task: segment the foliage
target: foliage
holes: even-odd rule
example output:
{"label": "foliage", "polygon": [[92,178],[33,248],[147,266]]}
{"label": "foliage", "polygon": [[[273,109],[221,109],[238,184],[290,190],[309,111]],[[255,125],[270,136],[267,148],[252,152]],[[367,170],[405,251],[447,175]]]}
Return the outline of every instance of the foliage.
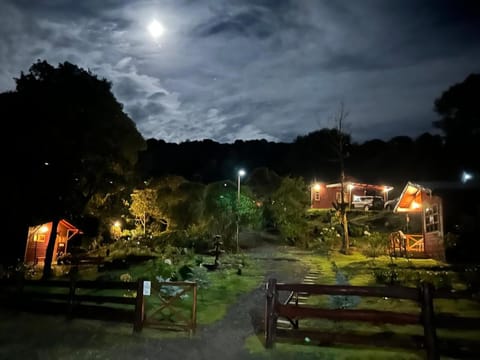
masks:
{"label": "foliage", "polygon": [[[122,106],[115,98],[111,91],[111,84],[105,79],[100,79],[94,74],[68,62],[60,64],[56,68],[45,61],[39,61],[31,66],[27,74],[22,73],[16,80],[16,91],[0,95],[0,116],[9,126],[9,147],[2,149],[4,153],[14,153],[15,157],[6,157],[6,168],[17,170],[7,172],[3,179],[9,191],[4,200],[11,204],[21,204],[12,211],[12,224],[37,223],[65,217],[74,223],[83,213],[87,204],[95,193],[105,194],[114,192],[129,182],[138,154],[145,144],[133,121],[123,112]],[[45,262],[45,277],[49,276],[54,243],[49,240]]]}
{"label": "foliage", "polygon": [[[175,193],[170,195],[169,196],[168,207],[163,206],[162,208],[165,213],[167,213],[171,223],[169,228],[176,229],[186,229],[193,226],[201,225],[203,221],[205,188],[205,185],[199,183],[189,182],[186,181],[179,184],[175,189]],[[164,204],[165,196],[161,193],[160,198],[161,204]],[[175,200],[171,199],[173,195],[177,196]]]}
{"label": "foliage", "polygon": [[366,256],[374,259],[381,255],[385,255],[388,244],[388,239],[386,234],[382,234],[378,232],[374,232],[366,236],[367,247],[363,249],[363,254]]}
{"label": "foliage", "polygon": [[233,247],[233,241],[236,230],[237,220],[241,226],[252,228],[258,228],[262,222],[262,212],[254,200],[243,192],[238,199],[237,187],[231,182],[220,182],[207,185],[205,193],[205,203],[204,214],[207,226],[206,230],[212,238],[215,235],[220,235],[226,248]]}
{"label": "foliage", "polygon": [[320,230],[317,236],[315,236],[313,240],[313,244],[311,245],[312,249],[320,251],[320,253],[325,254],[329,258],[337,243],[340,238],[340,236],[335,227],[325,227]]}
{"label": "foliage", "polygon": [[237,209],[239,216],[241,226],[242,225],[248,227],[252,229],[258,229],[262,223],[262,211],[259,204],[254,200],[247,196],[243,194],[240,195],[240,201],[236,204],[238,204]]}
{"label": "foliage", "polygon": [[21,173],[16,172],[11,185],[28,192],[26,197],[32,205],[23,208],[30,208],[34,216],[47,218],[56,215],[81,214],[87,201],[97,192],[107,193],[122,185],[126,176],[136,162],[137,152],[144,147],[144,142],[131,119],[123,112],[122,105],[118,103],[111,91],[111,85],[106,79],[98,79],[97,76],[68,62],[61,64],[56,68],[44,61],[38,61],[30,67],[28,75],[23,73],[16,80],[16,91],[8,94],[0,100],[4,118],[14,127],[10,133],[16,162],[22,162]]}
{"label": "foliage", "polygon": [[179,203],[183,201],[188,201],[183,193],[179,189],[186,181],[185,179],[179,176],[165,176],[160,178],[154,179],[149,182],[149,186],[154,187],[156,191],[157,198],[155,204],[159,213],[157,220],[164,224],[165,229],[175,228],[175,225],[171,215],[172,209]]}
{"label": "foliage", "polygon": [[147,262],[144,271],[144,276],[147,276],[152,279],[155,278],[160,277],[164,279],[170,279],[175,277],[176,271],[174,266],[173,266],[171,261],[166,261],[169,259],[152,259]]}
{"label": "foliage", "polygon": [[186,279],[187,280],[191,281],[196,282],[199,289],[206,288],[210,285],[211,281],[208,275],[208,271],[205,267],[201,266],[194,266],[196,267],[192,267],[192,271]]}
{"label": "foliage", "polygon": [[284,177],[279,187],[272,196],[272,204],[269,206],[273,216],[275,226],[286,241],[291,244],[305,245],[305,235],[307,227],[307,223],[305,215],[309,202],[307,187],[302,178],[296,178]]}
{"label": "foliage", "polygon": [[[158,197],[156,189],[150,188],[143,189],[135,189],[131,195],[131,201],[129,204],[129,210],[135,218],[143,233],[143,234],[147,234],[147,223],[150,222],[151,223],[155,220],[161,218],[162,214],[159,209],[157,204],[158,200]],[[153,233],[152,229],[148,228],[148,233]]]}
{"label": "foliage", "polygon": [[236,188],[234,184],[230,182],[220,182],[207,185],[205,196],[205,216],[207,224],[207,230],[210,236],[216,235],[220,235],[222,238],[226,247],[231,247],[233,244],[233,239],[236,229]]}
{"label": "foliage", "polygon": [[[447,145],[458,154],[478,153],[480,141],[479,121],[480,117],[480,105],[479,101],[480,85],[480,74],[470,74],[463,82],[455,84],[442,93],[440,97],[435,100],[435,110],[442,118],[434,123],[436,127],[442,130],[445,136]],[[467,156],[456,156],[455,161],[463,166],[476,167],[477,172],[479,170],[477,161]]]}
{"label": "foliage", "polygon": [[392,285],[417,286],[423,282],[428,282],[432,284],[437,288],[444,288],[451,289],[453,281],[456,276],[455,274],[447,271],[435,271],[429,270],[401,268],[394,265],[386,268],[378,268],[373,270],[373,275],[377,284]]}

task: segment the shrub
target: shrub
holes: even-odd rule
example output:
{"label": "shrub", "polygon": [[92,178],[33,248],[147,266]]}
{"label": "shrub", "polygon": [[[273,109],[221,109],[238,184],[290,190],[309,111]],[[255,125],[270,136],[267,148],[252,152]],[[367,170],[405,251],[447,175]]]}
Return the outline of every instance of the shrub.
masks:
{"label": "shrub", "polygon": [[375,259],[377,257],[385,254],[387,249],[388,241],[387,235],[378,233],[378,231],[366,236],[367,242],[367,247],[363,249],[363,254],[368,257]]}
{"label": "shrub", "polygon": [[348,226],[349,235],[355,237],[359,237],[363,235],[364,234],[365,226],[363,225],[356,224],[351,221],[349,221]]}
{"label": "shrub", "polygon": [[404,269],[393,266],[388,267],[390,268],[374,269],[373,272],[373,276],[378,284],[389,285],[417,286],[424,282],[431,283],[435,288],[440,289],[442,288],[451,289],[453,281],[453,274],[446,271],[436,271],[417,269]]}
{"label": "shrub", "polygon": [[192,271],[188,279],[190,281],[196,282],[199,289],[200,288],[205,288],[209,286],[210,282],[208,275],[208,271],[205,267],[201,266],[197,266],[197,267],[192,268]]}
{"label": "shrub", "polygon": [[335,227],[326,227],[322,228],[318,236],[314,240],[312,247],[322,253],[329,257],[334,248],[336,243],[340,237],[340,236]]}
{"label": "shrub", "polygon": [[170,263],[162,259],[154,259],[147,262],[145,273],[150,278],[155,278],[160,277],[166,279],[170,279],[175,276],[176,272],[174,266]]}

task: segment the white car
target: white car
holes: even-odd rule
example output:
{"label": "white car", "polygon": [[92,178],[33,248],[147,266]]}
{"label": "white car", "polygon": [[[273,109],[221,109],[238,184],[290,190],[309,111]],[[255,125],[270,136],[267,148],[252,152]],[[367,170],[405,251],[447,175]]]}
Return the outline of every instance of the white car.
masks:
{"label": "white car", "polygon": [[355,209],[362,209],[366,211],[371,210],[380,210],[384,208],[383,198],[379,196],[358,196],[354,195],[352,200],[351,207]]}

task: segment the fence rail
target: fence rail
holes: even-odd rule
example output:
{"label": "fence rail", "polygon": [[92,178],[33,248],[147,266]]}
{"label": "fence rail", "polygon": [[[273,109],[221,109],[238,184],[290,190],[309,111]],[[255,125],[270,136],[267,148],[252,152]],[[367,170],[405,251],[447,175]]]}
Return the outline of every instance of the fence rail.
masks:
{"label": "fence rail", "polygon": [[[70,318],[81,317],[132,322],[134,332],[140,332],[143,326],[144,314],[143,279],[136,282],[112,282],[51,280],[24,280],[10,281],[0,281],[0,303],[20,310],[45,313],[64,314]],[[118,295],[106,294],[100,294],[105,290],[119,290]],[[125,296],[124,290],[130,293]]]}
{"label": "fence rail", "polygon": [[[320,345],[330,345],[340,343],[369,345],[373,343],[377,345],[419,349],[425,349],[428,359],[440,359],[440,345],[437,335],[437,328],[476,330],[480,330],[480,318],[461,317],[440,313],[435,313],[434,306],[434,299],[473,299],[471,292],[452,292],[444,290],[435,290],[431,284],[424,283],[418,288],[414,288],[398,286],[380,287],[370,287],[335,285],[295,284],[277,283],[276,279],[270,279],[266,285],[265,326],[265,345],[268,349],[273,346],[278,337],[289,340],[302,341],[306,338],[312,339]],[[328,309],[305,305],[292,304],[291,300],[298,298],[298,292],[306,296],[311,294],[324,295],[396,298],[416,301],[419,306],[419,313],[407,313],[388,311],[353,309]],[[399,334],[368,334],[351,332],[347,333],[340,333],[320,331],[316,329],[300,329],[299,321],[303,319],[324,319],[336,321],[356,321],[376,324],[419,325],[423,327],[423,336],[411,336]],[[480,359],[480,342],[462,342],[464,356],[470,356],[474,353]],[[277,321],[279,317],[287,319],[292,325],[291,329],[277,329]],[[284,303],[279,302],[279,291],[287,291],[291,293]],[[442,352],[450,350],[442,345]],[[458,355],[460,346],[457,347],[455,355]],[[452,341],[450,345],[456,343]]]}
{"label": "fence rail", "polygon": [[[144,295],[144,280],[139,280],[135,282],[113,281],[98,281],[40,280],[0,280],[0,304],[27,311],[44,313],[65,314],[68,318],[81,317],[118,321],[131,322],[135,332],[140,332],[144,326],[160,329],[179,329],[188,331],[193,334],[196,328],[197,283],[193,282],[153,282],[148,300]],[[185,297],[189,297],[188,301],[183,301]]]}

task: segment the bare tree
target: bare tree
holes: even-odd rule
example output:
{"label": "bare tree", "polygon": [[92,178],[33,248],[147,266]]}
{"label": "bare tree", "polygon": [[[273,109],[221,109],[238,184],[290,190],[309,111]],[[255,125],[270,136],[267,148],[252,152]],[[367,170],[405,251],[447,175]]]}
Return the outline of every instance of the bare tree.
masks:
{"label": "bare tree", "polygon": [[341,190],[340,203],[337,202],[337,210],[340,215],[340,219],[343,229],[342,245],[341,252],[347,255],[349,254],[350,240],[349,242],[348,222],[347,211],[348,203],[345,198],[345,144],[349,137],[344,132],[345,121],[348,115],[348,111],[345,110],[343,102],[342,101],[334,118],[336,129],[336,149],[340,167],[340,178]]}

